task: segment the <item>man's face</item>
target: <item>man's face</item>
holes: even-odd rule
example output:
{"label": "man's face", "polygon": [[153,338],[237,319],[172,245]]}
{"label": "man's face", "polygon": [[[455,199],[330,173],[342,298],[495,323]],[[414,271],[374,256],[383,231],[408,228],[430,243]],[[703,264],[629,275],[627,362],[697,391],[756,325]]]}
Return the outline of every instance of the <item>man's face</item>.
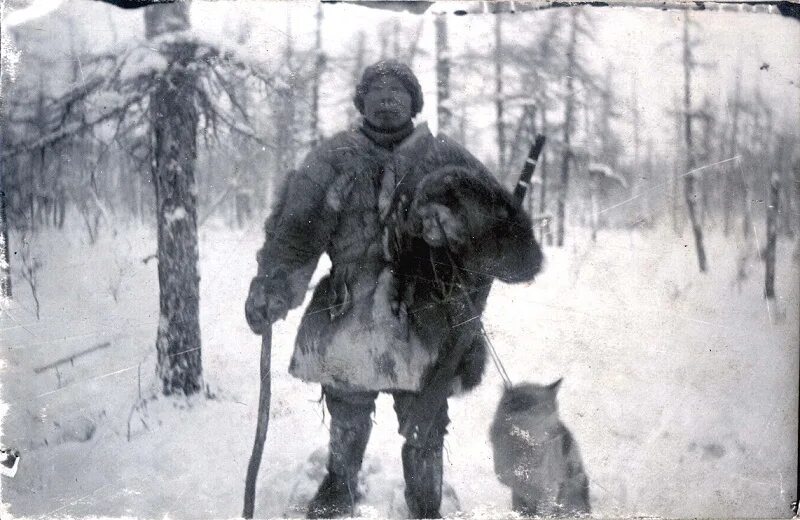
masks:
{"label": "man's face", "polygon": [[388,75],[377,78],[371,82],[368,89],[363,98],[364,116],[371,125],[383,130],[390,131],[398,129],[406,124],[412,118],[412,97],[400,80],[393,76]]}

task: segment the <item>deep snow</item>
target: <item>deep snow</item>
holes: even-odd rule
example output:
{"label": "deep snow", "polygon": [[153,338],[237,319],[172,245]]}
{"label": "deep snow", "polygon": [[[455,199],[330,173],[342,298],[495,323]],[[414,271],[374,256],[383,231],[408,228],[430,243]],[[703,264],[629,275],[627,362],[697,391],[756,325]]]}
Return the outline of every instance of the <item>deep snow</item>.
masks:
{"label": "deep snow", "polygon": [[[778,244],[777,300],[768,308],[762,296],[763,269],[753,245],[709,236],[710,273],[699,276],[689,234],[679,237],[669,230],[603,231],[593,246],[585,232],[575,229],[565,249],[546,248],[546,271],[532,285],[494,286],[486,314],[487,330],[512,379],[546,382],[565,376],[559,398],[562,418],[576,435],[591,482],[594,515],[788,517],[796,488],[798,384],[798,265],[792,261],[792,241]],[[9,408],[3,422],[2,445],[19,448],[23,455],[15,478],[2,477],[3,518],[84,515],[187,518],[234,517],[241,513],[243,482],[254,432],[258,390],[258,337],[251,334],[243,319],[243,303],[261,237],[256,225],[245,231],[232,231],[211,220],[200,230],[202,351],[207,395],[185,399],[154,398],[154,345],[158,316],[156,265],[141,260],[155,252],[155,233],[138,226],[120,227],[114,236],[107,229],[97,244],[89,245],[81,229],[66,233],[47,230],[29,238],[32,254],[43,262],[38,278],[41,320],[35,318],[30,290],[19,276],[14,277],[15,300],[4,302],[0,321],[3,397]],[[306,460],[328,441],[319,388],[293,379],[286,370],[300,313],[295,311],[274,330],[272,418],[257,493],[257,517],[299,516],[287,503],[290,493],[303,495],[321,477]],[[474,393],[450,400],[451,427],[446,440],[445,479],[457,494],[462,516],[495,518],[509,514],[510,494],[494,477],[487,431],[502,387],[498,373],[489,365],[483,384]],[[360,513],[369,517],[403,517],[400,440],[389,397],[381,396],[362,477],[367,494]],[[106,340],[112,344],[55,370],[35,374],[33,369]],[[11,235],[12,252],[20,249],[20,235]],[[444,512],[454,514],[455,501],[449,500]],[[740,266],[749,274],[737,283]]]}

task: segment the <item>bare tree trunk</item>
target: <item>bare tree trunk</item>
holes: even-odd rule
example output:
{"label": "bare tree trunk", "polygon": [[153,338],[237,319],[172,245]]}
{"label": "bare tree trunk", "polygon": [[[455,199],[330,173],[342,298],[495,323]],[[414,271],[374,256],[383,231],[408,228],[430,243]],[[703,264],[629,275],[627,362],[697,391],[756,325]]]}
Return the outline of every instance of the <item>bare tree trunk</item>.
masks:
{"label": "bare tree trunk", "polygon": [[410,42],[408,50],[406,54],[406,61],[409,67],[413,67],[414,61],[419,51],[419,44],[423,30],[425,20],[421,17],[418,23],[413,40]]}
{"label": "bare tree trunk", "polygon": [[[354,66],[352,72],[352,84],[355,85],[359,82],[365,61],[366,49],[366,35],[364,31],[360,30],[357,37],[356,52]],[[356,117],[357,113],[355,108],[352,103],[348,103],[348,124],[352,124]]]}
{"label": "bare tree trunk", "polygon": [[400,59],[401,51],[400,38],[401,28],[399,20],[395,20],[393,26],[392,32],[393,46],[393,52],[392,57],[395,59]]}
{"label": "bare tree trunk", "polygon": [[[701,176],[699,180],[699,189],[700,193],[699,198],[700,203],[699,212],[699,220],[701,228],[706,228],[706,224],[709,219],[709,199],[708,176]],[[702,145],[704,164],[710,164],[712,161],[710,155],[710,144],[711,122],[708,118],[703,117],[702,122]]]}
{"label": "bare tree trunk", "polygon": [[[614,98],[612,68],[610,64],[607,64],[604,77],[604,84],[601,95],[600,118],[599,130],[602,150],[602,161],[616,170],[617,168],[617,161],[616,152],[613,148],[611,121],[615,117],[613,108]],[[587,107],[592,106],[588,102]]]}
{"label": "bare tree trunk", "polygon": [[766,220],[766,234],[767,238],[765,256],[765,297],[769,299],[775,299],[775,292],[774,288],[777,233],[777,219],[779,211],[779,192],[780,184],[778,172],[773,172],[771,176],[770,183],[769,203],[767,207]]}
{"label": "bare tree trunk", "polygon": [[[795,204],[800,203],[800,160],[798,160],[792,165],[794,192],[795,196],[794,200]],[[795,262],[800,262],[800,226],[798,226],[795,232],[795,248],[792,256]],[[794,217],[793,221],[797,227],[798,224],[798,219]]]}
{"label": "bare tree trunk", "polygon": [[[140,223],[145,224],[145,216],[147,212],[145,210],[145,201],[144,190],[146,189],[144,184],[146,180],[146,176],[143,172],[142,174],[137,173],[137,179],[136,181],[137,185],[136,192],[137,216]],[[152,150],[148,153],[152,155]]]}
{"label": "bare tree trunk", "polygon": [[[153,152],[152,176],[156,194],[158,243],[158,270],[160,294],[160,317],[157,338],[157,373],[162,382],[164,394],[192,394],[202,389],[202,373],[199,310],[198,239],[197,233],[196,190],[194,171],[198,114],[194,100],[196,77],[190,66],[195,52],[194,44],[183,42],[169,44],[164,53],[170,66],[151,97],[150,105],[153,128],[152,142]],[[147,7],[145,13],[146,34],[149,39],[165,32],[188,29],[189,25],[189,7],[187,3],[178,2]]]}
{"label": "bare tree trunk", "polygon": [[319,140],[320,136],[319,129],[319,96],[321,80],[325,63],[325,59],[322,48],[322,24],[323,18],[322,3],[320,2],[317,7],[316,20],[315,45],[315,66],[312,90],[311,125],[311,147],[315,146]]}
{"label": "bare tree trunk", "polygon": [[381,24],[378,35],[380,48],[380,59],[384,60],[388,58],[389,35],[388,35],[386,26],[385,24]]}
{"label": "bare tree trunk", "polygon": [[453,135],[453,117],[452,110],[450,106],[450,90],[449,86],[450,68],[450,52],[448,39],[447,20],[445,12],[436,15],[435,21],[436,37],[436,62],[437,84],[437,108],[438,132],[448,135]]}
{"label": "bare tree trunk", "polygon": [[[42,147],[36,154],[36,160],[32,162],[38,163],[38,169],[32,165],[31,170],[32,176],[32,183],[30,217],[30,228],[32,232],[35,232],[40,222],[41,211],[45,198],[43,194],[44,180],[46,174],[47,162],[46,150]],[[46,135],[48,126],[47,123],[48,116],[45,110],[45,79],[40,72],[39,81],[39,90],[37,94],[37,98],[35,110],[35,124],[40,136]]]}
{"label": "bare tree trunk", "polygon": [[560,181],[557,204],[556,219],[556,244],[559,248],[564,245],[566,204],[568,192],[569,172],[569,167],[572,156],[572,152],[570,143],[574,113],[575,90],[573,80],[575,66],[577,41],[577,10],[573,8],[571,14],[570,36],[567,51],[566,91],[565,112],[563,127],[563,146]]}
{"label": "bare tree trunk", "polygon": [[[547,182],[548,178],[548,158],[549,154],[547,150],[543,148],[539,169],[541,177],[539,200],[539,212],[542,216],[547,214],[547,192],[548,186]],[[552,235],[549,231],[549,220],[546,226],[542,221],[540,239],[540,243],[545,243],[545,235],[547,239],[547,245],[552,245]],[[548,131],[548,125],[547,120],[546,109],[543,105],[541,112],[541,126],[543,135],[547,135]],[[547,228],[548,232],[544,232]]]}
{"label": "bare tree trunk", "polygon": [[[632,196],[634,191],[640,191],[640,187],[643,182],[643,174],[644,168],[642,167],[640,154],[641,144],[641,136],[640,129],[641,125],[640,112],[638,104],[638,85],[636,80],[637,76],[634,76],[633,91],[633,128],[634,150],[634,177],[630,182]],[[649,199],[646,194],[642,199],[642,211],[645,220],[649,222],[651,213],[649,205]]]}
{"label": "bare tree trunk", "polygon": [[12,296],[12,285],[10,271],[10,260],[8,230],[8,225],[6,209],[6,194],[3,179],[4,175],[0,175],[0,297],[9,298]]}
{"label": "bare tree trunk", "polygon": [[742,179],[742,188],[744,208],[744,213],[742,223],[743,238],[748,239],[752,230],[752,221],[751,198],[751,192],[749,184],[746,179]]}
{"label": "bare tree trunk", "polygon": [[[742,168],[739,169],[742,185],[742,198],[744,214],[742,224],[743,237],[748,240],[753,229],[752,208],[751,204],[752,200],[752,191],[750,185],[750,179],[744,176]],[[744,142],[755,142],[755,137],[759,132],[760,123],[757,110],[755,113],[751,113],[750,122],[750,139]],[[745,156],[749,159],[753,154],[748,152]]]}
{"label": "bare tree trunk", "polygon": [[[649,138],[647,144],[647,152],[646,165],[644,170],[646,173],[646,178],[652,181],[655,177],[653,163],[654,165],[653,152],[653,142],[652,138]],[[649,189],[644,196],[644,204],[647,214],[646,223],[651,226],[655,219],[654,206]]]}
{"label": "bare tree trunk", "polygon": [[[741,102],[740,97],[741,82],[740,77],[740,71],[737,70],[733,104],[731,118],[731,131],[728,149],[728,156],[732,157],[736,155],[738,147],[738,136],[739,118]],[[723,184],[723,231],[725,236],[730,235],[734,193],[733,186],[739,184],[730,174],[724,175]],[[736,173],[732,175],[738,174],[739,165],[735,164],[729,168]]]}
{"label": "bare tree trunk", "polygon": [[[536,105],[531,102],[525,102],[522,106],[522,111],[512,140],[509,147],[507,157],[507,162],[509,166],[500,179],[502,185],[513,185],[516,181],[514,174],[511,170],[511,166],[517,164],[517,160],[522,159],[526,153],[529,146],[534,142],[536,134]],[[535,196],[531,188],[525,196],[531,199]]]}
{"label": "bare tree trunk", "polygon": [[[791,188],[783,188],[781,194],[783,211],[778,212],[778,233],[791,238],[795,237],[795,229],[794,225],[797,220],[798,213],[792,198]],[[792,172],[791,152],[792,148],[792,141],[783,131],[776,133],[774,152],[774,167],[775,171],[784,172]],[[780,179],[783,186],[792,186],[791,173],[788,173]]]}
{"label": "bare tree trunk", "polygon": [[591,227],[591,238],[592,242],[596,242],[596,238],[599,227],[599,195],[600,173],[590,173],[590,195],[591,213],[590,217]]}
{"label": "bare tree trunk", "polygon": [[695,178],[694,173],[690,173],[696,168],[693,146],[692,126],[691,81],[691,70],[693,65],[689,37],[689,19],[688,12],[684,13],[683,44],[684,88],[684,106],[685,128],[684,136],[686,140],[687,170],[684,179],[684,192],[688,210],[689,218],[693,233],[698,258],[699,272],[706,272],[706,258],[703,240],[702,229],[699,225],[696,205]]}
{"label": "bare tree trunk", "polygon": [[[528,142],[534,144],[537,133],[537,122],[536,118],[537,106],[533,103],[524,105],[524,111],[527,117],[527,122],[526,124],[527,128]],[[532,187],[527,194],[527,205],[529,214],[533,213],[535,197],[535,191]]]}
{"label": "bare tree trunk", "polygon": [[[670,180],[669,208],[673,230],[676,235],[681,235],[682,223],[680,218],[679,209],[679,172],[685,165],[685,160],[681,159],[680,154],[673,154],[672,169]],[[680,100],[677,93],[674,93],[673,99],[675,130],[675,149],[680,151],[685,144],[685,140],[683,137],[683,117],[681,117],[682,108]]]}
{"label": "bare tree trunk", "polygon": [[495,26],[494,25],[495,44],[494,54],[495,68],[495,97],[498,162],[497,172],[500,178],[504,177],[506,169],[506,141],[504,117],[503,82],[503,62],[502,49],[503,45],[502,36],[502,19],[504,15],[500,11],[494,14]]}
{"label": "bare tree trunk", "polygon": [[273,114],[275,119],[274,126],[276,130],[276,152],[275,156],[277,175],[273,176],[276,187],[282,186],[284,178],[295,166],[297,158],[297,114],[296,97],[299,87],[295,73],[295,65],[296,55],[290,25],[287,21],[286,46],[284,53],[284,57],[287,69],[291,75],[286,81],[287,85],[278,92],[280,96],[279,106],[275,107]]}

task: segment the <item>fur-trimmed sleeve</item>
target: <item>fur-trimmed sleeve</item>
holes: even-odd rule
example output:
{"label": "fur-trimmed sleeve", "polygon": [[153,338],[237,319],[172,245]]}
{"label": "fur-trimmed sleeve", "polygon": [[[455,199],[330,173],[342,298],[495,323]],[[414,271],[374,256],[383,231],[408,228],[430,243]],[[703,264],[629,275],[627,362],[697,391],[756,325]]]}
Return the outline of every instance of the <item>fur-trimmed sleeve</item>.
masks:
{"label": "fur-trimmed sleeve", "polygon": [[437,140],[446,165],[427,175],[417,192],[416,203],[437,202],[448,206],[465,226],[467,238],[465,246],[456,252],[464,267],[474,272],[489,275],[508,283],[530,281],[540,271],[543,260],[542,252],[533,235],[532,221],[527,213],[515,205],[511,194],[505,190],[482,163],[460,146],[440,136]]}
{"label": "fur-trimmed sleeve", "polygon": [[293,309],[302,303],[309,282],[321,255],[325,250],[337,223],[336,212],[326,200],[326,195],[336,176],[336,172],[331,164],[329,148],[323,145],[309,153],[299,170],[290,172],[280,190],[277,202],[265,224],[265,243],[257,253],[258,276],[264,277],[270,291],[279,291]]}

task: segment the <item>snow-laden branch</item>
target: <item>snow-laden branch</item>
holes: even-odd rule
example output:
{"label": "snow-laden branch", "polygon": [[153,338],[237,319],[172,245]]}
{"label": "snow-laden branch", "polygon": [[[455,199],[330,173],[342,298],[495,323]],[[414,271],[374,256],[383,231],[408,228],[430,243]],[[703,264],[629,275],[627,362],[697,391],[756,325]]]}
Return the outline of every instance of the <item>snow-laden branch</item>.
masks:
{"label": "snow-laden branch", "polygon": [[[45,106],[36,111],[36,100],[29,99],[19,104],[27,109],[28,114],[6,121],[17,125],[28,125],[39,129],[38,136],[13,142],[7,139],[0,159],[39,151],[65,140],[81,136],[109,122],[118,121],[111,140],[119,143],[121,137],[132,133],[133,127],[151,123],[146,115],[147,101],[161,81],[170,81],[170,76],[183,68],[175,50],[191,50],[192,55],[186,68],[198,78],[195,100],[201,116],[213,134],[217,134],[217,124],[233,133],[255,141],[264,146],[270,146],[250,128],[250,117],[241,99],[245,94],[242,87],[254,83],[268,92],[280,92],[280,84],[262,64],[240,58],[234,49],[226,49],[202,40],[190,31],[181,31],[161,36],[152,40],[135,42],[116,54],[104,54],[88,57],[85,61],[90,69],[83,80],[55,98],[44,98]],[[20,132],[30,135],[30,131]]]}
{"label": "snow-laden branch", "polygon": [[138,96],[134,96],[126,101],[122,106],[118,106],[99,115],[90,119],[83,118],[79,120],[63,125],[54,131],[31,141],[26,141],[14,143],[6,150],[0,154],[1,159],[25,153],[29,153],[46,148],[71,137],[81,135],[87,131],[96,127],[105,122],[123,117],[133,105],[142,100],[147,94],[143,93]]}

